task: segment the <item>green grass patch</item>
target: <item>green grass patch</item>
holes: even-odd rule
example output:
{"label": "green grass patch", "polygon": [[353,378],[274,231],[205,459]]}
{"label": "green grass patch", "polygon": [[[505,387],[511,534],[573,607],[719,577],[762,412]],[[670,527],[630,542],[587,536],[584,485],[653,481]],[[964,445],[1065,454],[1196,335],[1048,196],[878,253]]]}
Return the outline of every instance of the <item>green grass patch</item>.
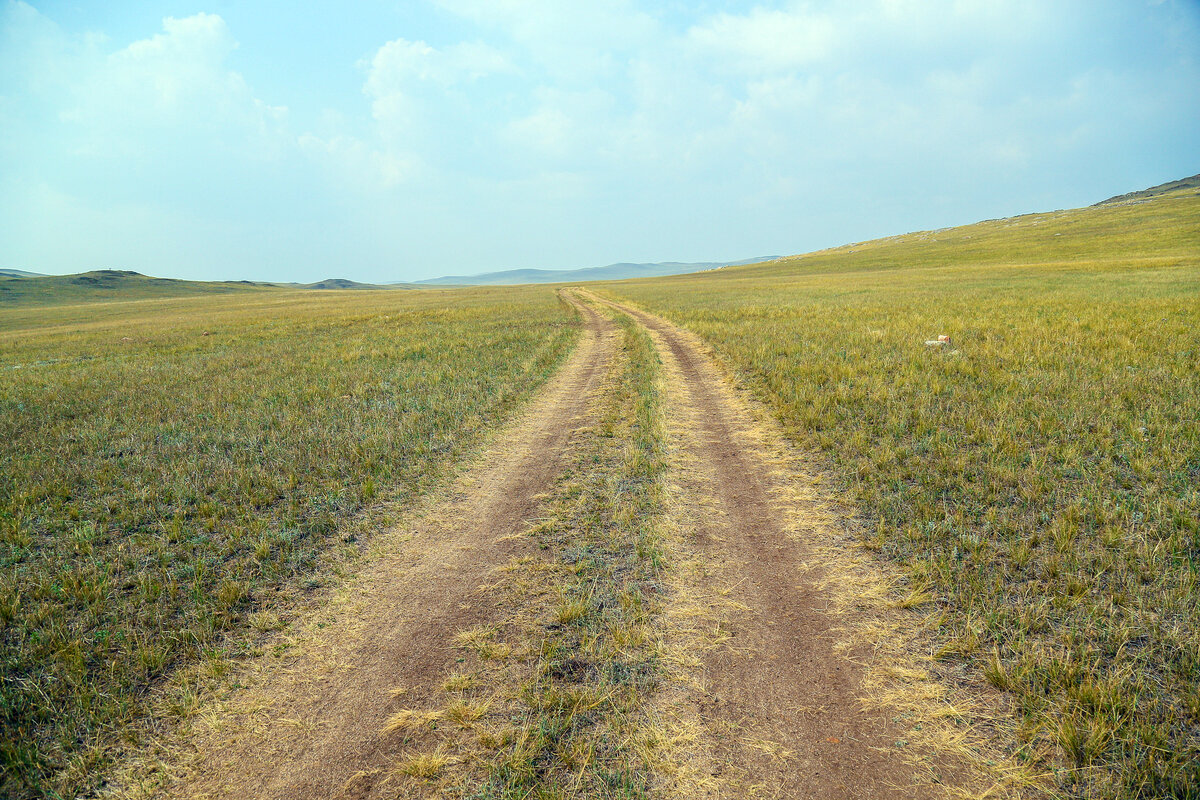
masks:
{"label": "green grass patch", "polygon": [[114,744],[135,741],[151,688],[170,672],[216,650],[232,652],[278,588],[305,586],[352,519],[362,523],[412,501],[433,485],[552,373],[576,339],[577,318],[550,290],[535,288],[436,292],[358,292],[342,295],[274,291],[68,306],[0,307],[0,693],[0,795],[14,798],[72,796],[98,786]]}
{"label": "green grass patch", "polygon": [[[1200,797],[1200,331],[1200,195],[1190,189],[1142,201],[1011,219],[854,245],[774,263],[701,275],[614,284],[610,291],[683,325],[705,338],[736,374],[772,406],[792,438],[821,458],[868,519],[867,539],[934,593],[940,610],[941,658],[966,661],[1010,696],[1021,722],[1020,754],[1051,769],[1061,794],[1082,797]],[[926,347],[940,333],[953,337],[951,347]]]}

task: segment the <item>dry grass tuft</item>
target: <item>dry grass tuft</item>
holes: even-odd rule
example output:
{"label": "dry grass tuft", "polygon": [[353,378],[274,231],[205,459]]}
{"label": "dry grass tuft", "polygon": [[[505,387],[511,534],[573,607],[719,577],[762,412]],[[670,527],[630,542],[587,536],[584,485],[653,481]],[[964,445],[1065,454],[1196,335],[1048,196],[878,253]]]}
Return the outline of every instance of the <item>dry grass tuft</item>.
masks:
{"label": "dry grass tuft", "polygon": [[475,688],[479,681],[478,676],[472,674],[454,673],[446,678],[441,687],[443,692],[465,692]]}
{"label": "dry grass tuft", "polygon": [[469,728],[475,722],[482,718],[490,710],[491,702],[471,703],[463,701],[457,701],[450,704],[444,711],[445,718],[465,728]]}
{"label": "dry grass tuft", "polygon": [[397,767],[397,772],[408,777],[429,781],[439,777],[444,770],[449,766],[456,763],[456,759],[442,751],[438,750],[430,753],[421,753],[407,759]]}

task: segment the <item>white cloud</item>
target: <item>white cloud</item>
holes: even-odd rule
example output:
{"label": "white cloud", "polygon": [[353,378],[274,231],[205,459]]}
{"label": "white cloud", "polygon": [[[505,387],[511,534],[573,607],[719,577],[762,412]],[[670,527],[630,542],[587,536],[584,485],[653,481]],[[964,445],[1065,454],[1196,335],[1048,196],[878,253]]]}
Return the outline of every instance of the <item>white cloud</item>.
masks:
{"label": "white cloud", "polygon": [[[364,64],[366,75],[363,91],[371,100],[373,117],[378,124],[378,133],[390,149],[400,148],[411,152],[404,159],[410,160],[416,156],[411,151],[440,149],[447,143],[446,129],[470,127],[472,115],[487,104],[487,92],[476,84],[490,77],[515,75],[519,71],[501,51],[481,42],[463,42],[439,50],[422,41],[411,41],[400,38],[386,43]],[[480,104],[474,98],[483,98]]]}
{"label": "white cloud", "polygon": [[18,0],[7,0],[0,8],[0,96],[9,96],[23,91],[48,92],[64,77],[60,68],[69,47],[67,39],[53,22],[25,3]]}
{"label": "white cloud", "polygon": [[398,38],[385,44],[378,49],[367,65],[367,81],[364,89],[369,96],[378,97],[402,91],[414,81],[429,81],[444,87],[459,83],[474,81],[492,74],[512,73],[516,71],[509,59],[499,50],[481,42],[463,42],[441,50],[436,49],[421,41],[414,41]]}
{"label": "white cloud", "polygon": [[578,128],[570,115],[563,108],[543,107],[531,114],[509,124],[506,133],[509,140],[517,146],[530,150],[542,157],[562,158],[575,151],[578,141]]}
{"label": "white cloud", "polygon": [[701,58],[713,59],[717,68],[753,73],[773,73],[793,70],[828,58],[839,34],[833,20],[828,16],[799,11],[768,10],[756,8],[747,15],[720,14],[690,29],[687,34],[689,43]]}
{"label": "white cloud", "polygon": [[554,80],[595,85],[596,81],[619,75],[627,58],[648,48],[653,48],[665,34],[655,17],[630,0],[591,0],[581,3],[556,0],[434,0],[443,8],[505,37],[519,49],[523,58],[545,70]]}
{"label": "white cloud", "polygon": [[515,41],[531,49],[540,49],[557,42],[566,45],[596,45],[604,43],[607,48],[622,50],[646,42],[648,35],[657,32],[659,27],[653,17],[628,0],[592,0],[586,3],[563,3],[558,0],[436,0],[443,8],[483,25],[501,29]]}
{"label": "white cloud", "polygon": [[423,176],[428,172],[426,166],[415,155],[386,151],[373,146],[359,138],[348,135],[335,135],[327,138],[305,133],[297,140],[300,148],[326,175],[331,184],[358,195],[387,191]]}
{"label": "white cloud", "polygon": [[536,169],[559,169],[564,162],[585,167],[591,166],[611,148],[609,141],[613,133],[612,120],[620,117],[614,113],[615,98],[601,89],[579,91],[543,88],[533,92],[537,103],[531,112],[511,121],[500,131],[500,135],[524,163]]}
{"label": "white cloud", "polygon": [[[1121,1],[875,0],[852,4],[798,0],[703,3],[700,10],[628,0],[431,0],[441,8],[404,16],[404,28],[360,32],[376,49],[338,54],[347,76],[310,108],[300,106],[310,89],[264,56],[251,24],[242,51],[224,19],[211,13],[164,20],[160,30],[130,44],[80,32],[66,33],[21,0],[0,0],[0,198],[25,216],[0,219],[0,241],[24,241],[37,250],[30,219],[81,219],[78,251],[119,212],[125,242],[158,221],[181,239],[190,219],[200,231],[237,230],[234,244],[270,254],[294,231],[300,260],[322,251],[332,258],[434,258],[433,270],[458,257],[479,266],[567,266],[574,260],[737,257],[1000,213],[1028,207],[1031,186],[1069,185],[1086,200],[1114,160],[1145,166],[1196,131],[1197,19],[1193,4],[1135,8]],[[294,116],[268,96],[289,91]],[[315,39],[291,49],[300,54],[328,43]],[[299,133],[294,119],[314,119],[312,131]],[[257,36],[277,21],[264,14]],[[256,79],[255,68],[278,70]]]}
{"label": "white cloud", "polygon": [[169,17],[163,20],[163,31],[105,56],[90,55],[81,63],[82,75],[71,88],[67,107],[60,113],[61,120],[76,125],[76,152],[107,156],[178,150],[215,147],[223,151],[251,150],[264,155],[286,145],[285,125],[287,109],[258,100],[241,74],[224,66],[227,58],[237,45],[221,16],[203,13],[180,19]]}

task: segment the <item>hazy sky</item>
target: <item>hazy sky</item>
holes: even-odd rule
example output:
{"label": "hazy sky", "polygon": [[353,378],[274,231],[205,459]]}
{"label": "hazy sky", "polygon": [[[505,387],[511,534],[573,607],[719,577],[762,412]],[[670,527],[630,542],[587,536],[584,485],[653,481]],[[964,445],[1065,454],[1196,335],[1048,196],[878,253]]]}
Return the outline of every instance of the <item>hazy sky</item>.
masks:
{"label": "hazy sky", "polygon": [[1200,171],[1200,0],[1012,0],[700,3],[605,0],[439,0],[404,2],[23,2],[0,0],[0,267],[67,273],[103,267],[198,279],[316,280],[330,275],[377,282],[521,267],[568,268],[622,261],[706,261],[795,253],[884,235],[1092,202]]}

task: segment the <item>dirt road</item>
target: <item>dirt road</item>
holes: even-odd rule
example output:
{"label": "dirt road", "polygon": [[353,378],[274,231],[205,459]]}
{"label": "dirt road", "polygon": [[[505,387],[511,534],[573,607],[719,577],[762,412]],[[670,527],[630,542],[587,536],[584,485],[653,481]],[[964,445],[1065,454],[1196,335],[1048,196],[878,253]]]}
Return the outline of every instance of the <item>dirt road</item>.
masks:
{"label": "dirt road", "polygon": [[396,797],[409,791],[394,772],[404,737],[384,732],[389,716],[430,699],[456,665],[452,633],[488,623],[500,613],[480,590],[498,567],[532,546],[519,536],[560,474],[574,434],[595,420],[589,397],[601,390],[611,363],[620,356],[615,323],[595,308],[604,305],[628,314],[649,331],[661,354],[666,390],[666,422],[672,436],[677,534],[692,562],[707,565],[698,575],[673,579],[704,584],[680,589],[721,594],[725,601],[719,620],[726,642],[702,651],[688,692],[674,694],[674,712],[698,720],[699,733],[679,756],[701,766],[704,780],[664,787],[664,794],[723,797],[941,797],[944,789],[922,781],[899,752],[900,729],[884,714],[861,706],[863,671],[855,652],[835,647],[839,620],[829,606],[816,553],[795,530],[820,517],[779,490],[796,477],[782,472],[761,447],[763,433],[692,338],[660,319],[583,293],[569,296],[586,324],[581,345],[559,374],[540,392],[526,412],[447,493],[424,504],[401,529],[379,534],[378,557],[298,635],[294,655],[264,662],[257,674],[191,732],[166,793],[170,797],[272,799]]}

